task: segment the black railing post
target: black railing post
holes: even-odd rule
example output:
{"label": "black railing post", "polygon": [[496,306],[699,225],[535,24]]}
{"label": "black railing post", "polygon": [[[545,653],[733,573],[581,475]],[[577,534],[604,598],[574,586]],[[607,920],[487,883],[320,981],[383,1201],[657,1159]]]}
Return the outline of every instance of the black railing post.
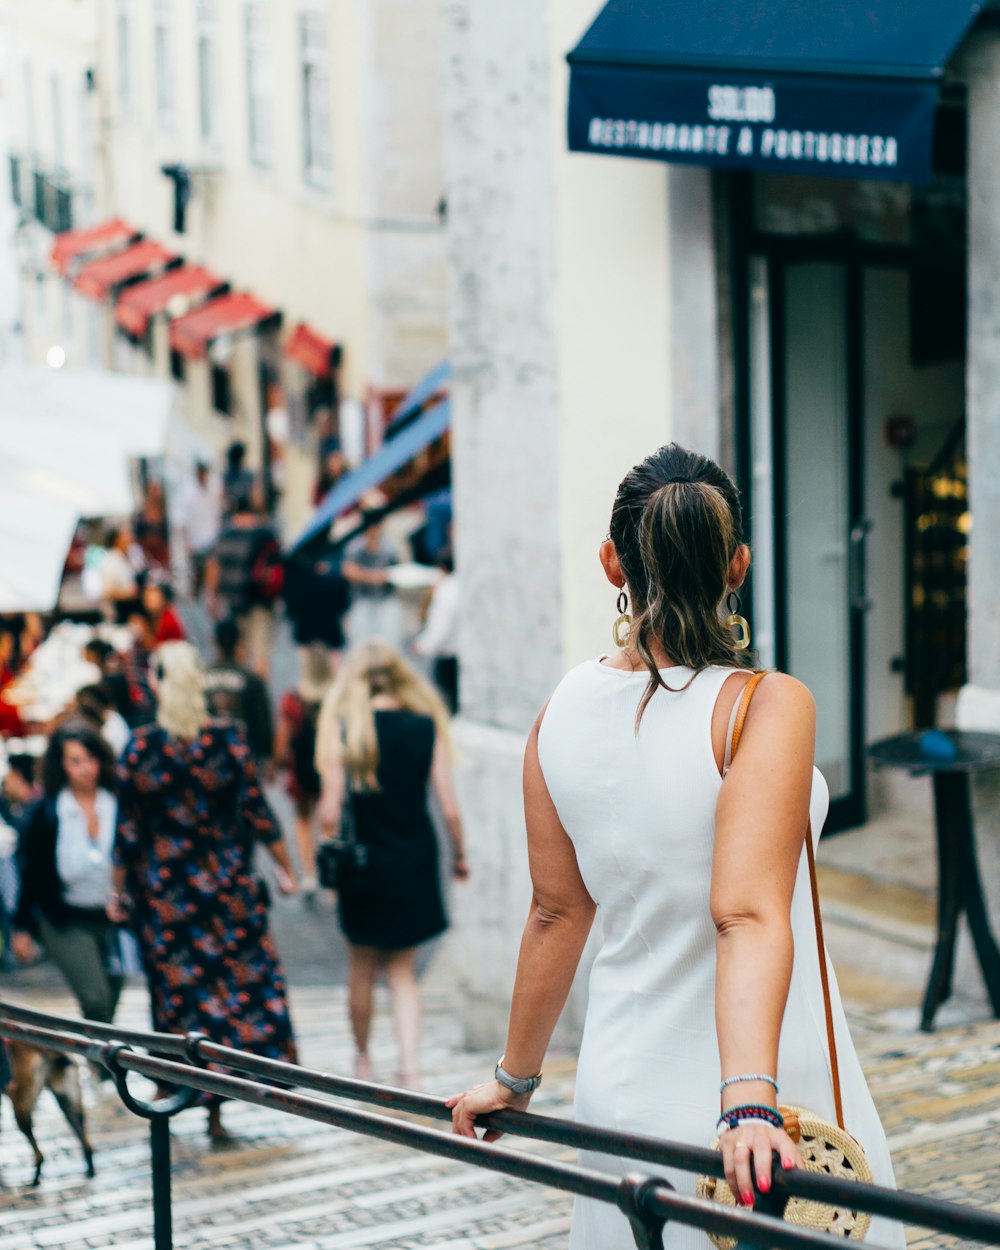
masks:
{"label": "black railing post", "polygon": [[119,1062],[120,1056],[131,1049],[122,1043],[110,1043],[101,1047],[100,1059],[113,1075],[119,1095],[129,1111],[150,1121],[151,1178],[153,1213],[154,1250],[173,1250],[172,1225],[172,1196],[170,1118],[191,1105],[198,1093],[192,1088],[180,1088],[168,1097],[149,1102],[135,1098],[127,1086],[127,1071]]}
{"label": "black railing post", "polygon": [[154,1250],[173,1250],[172,1223],[171,1146],[169,1118],[163,1114],[150,1118],[150,1133],[153,1215]]}
{"label": "black railing post", "polygon": [[624,1177],[619,1187],[617,1198],[619,1207],[628,1218],[638,1250],[663,1250],[663,1230],[667,1221],[648,1210],[644,1201],[646,1193],[653,1188],[673,1188],[666,1180],[632,1172]]}

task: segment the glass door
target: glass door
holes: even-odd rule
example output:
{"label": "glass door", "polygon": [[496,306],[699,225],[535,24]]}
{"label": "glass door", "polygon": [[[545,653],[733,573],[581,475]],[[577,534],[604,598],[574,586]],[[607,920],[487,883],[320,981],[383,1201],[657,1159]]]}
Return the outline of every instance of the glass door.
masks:
{"label": "glass door", "polygon": [[753,538],[755,545],[754,618],[763,624],[763,663],[773,663],[809,685],[817,704],[816,762],[831,788],[830,828],[844,828],[863,819],[863,713],[864,535],[859,444],[858,277],[849,265],[841,261],[757,259],[751,270],[750,355],[754,479]]}

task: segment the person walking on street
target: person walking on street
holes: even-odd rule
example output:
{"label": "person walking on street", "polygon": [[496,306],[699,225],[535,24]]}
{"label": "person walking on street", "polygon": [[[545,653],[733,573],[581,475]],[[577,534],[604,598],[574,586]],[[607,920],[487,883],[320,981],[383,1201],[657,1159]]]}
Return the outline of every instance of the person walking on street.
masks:
{"label": "person walking on street", "polygon": [[226,467],[223,471],[221,479],[221,519],[224,524],[235,514],[246,510],[250,504],[255,482],[254,473],[245,466],[246,447],[242,442],[236,441],[229,445],[226,452]]}
{"label": "person walking on street", "polygon": [[94,725],[111,750],[115,760],[120,757],[130,736],[129,724],[116,708],[113,694],[102,681],[83,686],[77,691],[70,709],[70,716],[85,719]]}
{"label": "person walking on street", "polygon": [[[717,1134],[726,1180],[745,1207],[771,1188],[773,1151],[785,1169],[800,1161],[778,1108],[778,1096],[834,1120],[835,1108],[805,840],[808,823],[818,838],[830,795],[814,764],[815,704],[807,689],[788,675],[768,673],[748,709],[738,754],[731,753],[742,697],[752,676],[745,660],[749,626],[727,603],[744,582],[750,565],[736,486],[714,461],[671,444],[630,470],[619,486],[599,560],[620,604],[613,633],[619,652],[580,664],[565,677],[533,725],[524,759],[524,800],[533,900],[521,943],[506,1042],[492,1080],[448,1100],[456,1133],[474,1137],[477,1117],[504,1108],[524,1109],[541,1079],[544,1055],[599,908],[602,918],[600,948],[593,964],[576,1083],[576,1115],[581,1121],[634,1134],[669,1134],[678,1141],[706,1147]],[[836,1020],[845,1124],[864,1149],[878,1185],[894,1184],[886,1138],[854,1050],[834,982],[829,1006]],[[627,1250],[635,1243],[619,1212],[593,1199],[579,1198],[573,1209],[570,1250]],[[873,1244],[902,1249],[901,1225],[876,1218],[870,1228]],[[678,1226],[669,1240],[677,1250],[710,1250],[706,1232]],[[626,1161],[581,1151],[582,1165],[620,1176]],[[666,1177],[680,1194],[694,1195],[696,1175],[665,1168]]]}
{"label": "person walking on street", "polygon": [[9,966],[11,953],[10,945],[13,917],[18,903],[19,883],[17,864],[18,831],[28,808],[41,795],[37,780],[37,761],[33,756],[23,753],[11,753],[6,760],[7,769],[0,781],[0,938],[2,942],[0,953],[0,967]]}
{"label": "person walking on street", "polygon": [[[189,643],[165,643],[156,654],[157,723],[135,732],[119,768],[120,800],[115,840],[111,915],[131,925],[140,947],[149,987],[154,1029],[172,1033],[201,1032],[219,1043],[267,1057],[295,1062],[296,1051],[286,998],[286,982],[269,929],[267,890],[252,868],[255,846],[263,845],[274,861],[276,880],[283,893],[295,892],[294,876],[279,826],[264,796],[247,742],[236,726],[209,719],[199,658]],[[225,1138],[218,1099],[208,1097],[209,1133],[214,1140]]]}
{"label": "person walking on street", "polygon": [[368,1050],[374,988],[380,965],[385,965],[399,1049],[399,1084],[419,1087],[420,998],[415,973],[416,947],[440,935],[447,926],[440,879],[437,838],[428,808],[429,790],[434,792],[453,844],[452,877],[461,881],[468,877],[461,821],[449,763],[449,717],[440,696],[391,646],[374,640],[352,649],[323,702],[317,732],[316,768],[322,780],[321,823],[329,836],[339,830],[345,802],[351,804],[356,838],[367,850],[367,867],[347,877],[338,889],[339,922],[349,945],[349,1016],[356,1048],[356,1074],[363,1080],[373,1075]]}
{"label": "person walking on street", "polygon": [[318,647],[326,651],[330,663],[335,669],[345,645],[343,618],[348,608],[349,586],[342,574],[339,562],[334,558],[327,556],[316,557],[298,554],[286,558],[283,594],[286,615],[292,626],[292,634],[298,653],[301,676],[306,679],[308,666],[312,663],[310,652]]}
{"label": "person walking on street", "polygon": [[171,561],[170,534],[163,482],[155,478],[149,482],[145,490],[141,506],[134,516],[132,527],[135,541],[142,553],[145,567],[169,572]]}
{"label": "person walking on street", "polygon": [[237,623],[230,617],[217,623],[215,630],[216,656],[204,675],[204,692],[210,715],[216,719],[233,721],[244,733],[258,768],[269,769],[273,754],[273,725],[270,698],[265,682],[242,663],[243,648]]}
{"label": "person walking on street", "polygon": [[137,575],[138,556],[134,556],[134,544],[131,530],[126,526],[114,526],[108,532],[105,539],[105,551],[99,570],[101,590],[100,595],[106,620],[117,622],[123,620],[129,608],[137,603],[139,595]]}
{"label": "person walking on street", "polygon": [[177,528],[182,537],[189,568],[191,596],[199,599],[204,588],[206,566],[220,531],[222,507],[222,484],[218,477],[210,472],[209,465],[198,460],[192,477],[182,487],[176,506]]}
{"label": "person walking on street", "polygon": [[128,711],[124,715],[131,728],[151,722],[155,711],[155,698],[150,684],[149,671],[153,651],[155,647],[155,638],[151,623],[139,606],[128,615],[127,624],[133,643],[121,658],[122,672],[127,684],[128,700]]}
{"label": "person walking on street", "polygon": [[278,767],[286,770],[288,792],[295,806],[295,837],[302,875],[300,885],[301,892],[308,900],[317,890],[315,838],[313,822],[321,794],[321,781],[315,767],[317,722],[322,701],[333,675],[327,650],[320,644],[302,650],[305,658],[297,689],[287,691],[280,701],[274,760]]}
{"label": "person walking on street", "polygon": [[127,722],[132,710],[128,679],[125,674],[123,658],[109,642],[99,638],[91,638],[83,648],[83,658],[100,670],[101,676],[100,682],[112,697],[113,706]]}
{"label": "person walking on street", "polygon": [[215,617],[230,616],[238,621],[251,668],[266,680],[269,674],[270,658],[273,646],[275,607],[282,592],[284,577],[280,546],[275,531],[266,517],[259,487],[255,487],[253,493],[239,508],[222,529],[206,574],[206,596],[209,609]]}
{"label": "person walking on street", "polygon": [[414,640],[412,646],[416,654],[431,662],[433,678],[453,716],[458,710],[458,661],[459,585],[451,552],[447,549],[439,553],[436,562],[442,576],[433,588],[423,629]]}
{"label": "person walking on street", "polygon": [[149,621],[152,632],[154,648],[165,642],[186,640],[186,633],[182,622],[173,604],[174,600],[173,587],[168,574],[160,570],[152,570],[145,578],[141,595],[141,606]]}
{"label": "person walking on street", "polygon": [[347,546],[341,568],[342,577],[350,584],[350,608],[347,619],[348,638],[352,645],[374,638],[383,638],[394,643],[398,642],[400,631],[398,605],[388,571],[399,562],[396,553],[386,541],[381,523],[371,525]]}
{"label": "person walking on street", "polygon": [[43,764],[43,796],[27,811],[20,827],[18,845],[19,896],[14,918],[13,950],[17,959],[26,962],[33,956],[32,936],[38,939],[76,997],[83,1017],[106,1023],[113,1019],[122,986],[121,973],[109,970],[109,954],[116,930],[106,911],[110,899],[112,846],[117,818],[115,765],[111,752],[96,728],[84,721],[66,721],[50,737]]}

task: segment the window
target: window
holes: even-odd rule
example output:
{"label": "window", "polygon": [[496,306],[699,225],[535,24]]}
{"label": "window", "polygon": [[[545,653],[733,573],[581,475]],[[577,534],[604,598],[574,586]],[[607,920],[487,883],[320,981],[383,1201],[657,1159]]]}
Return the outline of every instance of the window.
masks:
{"label": "window", "polygon": [[210,377],[212,401],[212,407],[216,412],[227,416],[232,414],[232,381],[228,367],[212,363],[210,369]]}
{"label": "window", "polygon": [[329,187],[332,171],[332,160],[329,99],[330,79],[324,19],[320,13],[305,13],[300,16],[300,65],[303,135],[304,176],[307,183],[322,187]]}
{"label": "window", "polygon": [[202,140],[209,143],[216,143],[220,137],[217,77],[217,23],[216,0],[198,0],[196,13],[197,29],[197,59],[199,115],[199,127]]}
{"label": "window", "polygon": [[134,90],[131,5],[131,0],[117,0],[116,24],[118,81],[118,102],[122,113],[127,115],[131,112],[134,102]]}
{"label": "window", "polygon": [[154,0],[154,27],[153,32],[155,75],[155,99],[157,124],[161,130],[169,132],[174,129],[174,72],[171,27],[171,15],[172,0]]}
{"label": "window", "polygon": [[267,42],[265,7],[261,0],[247,0],[244,9],[248,134],[249,157],[253,164],[266,168],[271,164],[272,154],[271,78]]}

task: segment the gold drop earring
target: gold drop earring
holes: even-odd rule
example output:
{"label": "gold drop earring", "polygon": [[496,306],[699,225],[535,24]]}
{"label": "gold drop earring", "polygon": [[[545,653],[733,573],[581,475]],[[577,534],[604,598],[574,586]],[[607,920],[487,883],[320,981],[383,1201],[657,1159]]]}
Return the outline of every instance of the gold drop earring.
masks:
{"label": "gold drop earring", "polygon": [[739,631],[739,635],[735,642],[736,650],[746,650],[750,644],[750,629],[747,620],[740,614],[741,600],[738,593],[734,590],[727,593],[726,604],[730,614],[725,623],[728,628]]}
{"label": "gold drop earring", "polygon": [[613,625],[613,637],[615,645],[620,649],[627,646],[630,638],[632,618],[627,612],[628,599],[625,591],[622,587],[617,599],[617,607],[619,614]]}

